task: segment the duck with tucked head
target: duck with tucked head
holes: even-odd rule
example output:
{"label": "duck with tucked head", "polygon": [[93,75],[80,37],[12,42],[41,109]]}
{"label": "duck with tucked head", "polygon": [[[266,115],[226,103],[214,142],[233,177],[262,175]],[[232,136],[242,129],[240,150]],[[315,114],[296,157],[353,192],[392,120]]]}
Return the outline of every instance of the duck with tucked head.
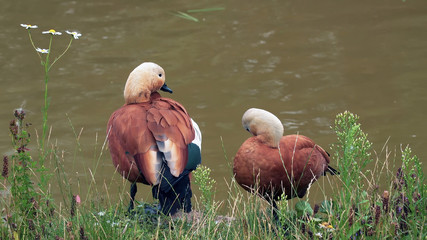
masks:
{"label": "duck with tucked head", "polygon": [[277,208],[275,201],[280,199],[284,192],[287,200],[296,197],[302,198],[305,194],[309,185],[327,172],[333,175],[339,173],[329,165],[330,159],[328,154],[324,149],[317,145],[308,137],[301,135],[291,135],[283,136],[284,128],[281,122],[276,116],[269,112],[261,109],[251,108],[245,112],[242,118],[243,127],[253,135],[242,144],[235,156],[233,170],[236,181],[246,190],[250,192],[258,191],[259,194],[271,202],[274,207]]}
{"label": "duck with tucked head", "polygon": [[130,193],[131,198],[129,211],[133,209],[135,195],[137,191],[136,183],[138,182],[152,186],[153,197],[159,200],[161,211],[165,214],[174,215],[180,208],[187,212],[191,211],[191,191],[189,175],[201,161],[201,133],[199,128],[181,104],[171,99],[163,97],[157,92],[160,90],[172,93],[171,89],[165,84],[165,72],[159,65],[147,61],[134,69],[130,74],[127,80],[124,91],[125,105],[113,112],[108,122],[107,129],[108,145],[114,166],[121,175],[132,183]]}

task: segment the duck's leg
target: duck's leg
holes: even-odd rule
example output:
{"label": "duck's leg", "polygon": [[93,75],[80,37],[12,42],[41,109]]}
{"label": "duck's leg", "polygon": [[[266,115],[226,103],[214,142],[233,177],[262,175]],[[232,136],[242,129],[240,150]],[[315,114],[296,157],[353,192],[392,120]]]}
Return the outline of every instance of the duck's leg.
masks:
{"label": "duck's leg", "polygon": [[135,182],[131,184],[130,191],[130,203],[128,209],[129,214],[134,208],[134,207],[135,196],[137,192],[137,187],[136,182]]}

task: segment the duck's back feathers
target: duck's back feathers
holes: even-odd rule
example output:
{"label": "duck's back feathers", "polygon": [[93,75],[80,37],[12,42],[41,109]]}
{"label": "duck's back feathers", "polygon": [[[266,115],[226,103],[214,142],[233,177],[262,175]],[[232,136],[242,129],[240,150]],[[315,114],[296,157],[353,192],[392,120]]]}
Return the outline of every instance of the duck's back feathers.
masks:
{"label": "duck's back feathers", "polygon": [[113,162],[122,176],[133,182],[137,181],[147,184],[156,185],[159,181],[159,177],[162,166],[163,158],[167,163],[173,176],[177,177],[183,172],[188,160],[188,153],[187,146],[194,138],[195,133],[189,116],[183,106],[171,99],[167,98],[163,98],[157,93],[151,95],[150,102],[125,105],[113,113],[109,120],[107,128],[110,152],[112,156]]}
{"label": "duck's back feathers", "polygon": [[305,194],[307,188],[311,182],[324,174],[328,166],[329,158],[326,152],[307,137],[300,135],[288,135],[282,137],[279,144],[280,152],[278,148],[273,148],[266,145],[256,137],[251,137],[244,142],[238,151],[234,159],[234,165],[233,169],[236,180],[242,187],[249,191],[258,190],[262,195],[279,199],[284,189],[287,199],[292,198],[296,196],[301,197]]}

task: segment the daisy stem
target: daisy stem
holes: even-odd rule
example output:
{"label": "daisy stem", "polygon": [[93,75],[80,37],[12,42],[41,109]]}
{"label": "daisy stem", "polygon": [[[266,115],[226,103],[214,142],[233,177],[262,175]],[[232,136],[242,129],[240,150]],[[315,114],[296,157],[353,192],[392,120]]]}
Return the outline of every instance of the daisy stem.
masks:
{"label": "daisy stem", "polygon": [[50,69],[57,61],[58,60],[67,52],[70,47],[73,40],[73,38],[72,36],[68,45],[62,54],[60,55],[56,58],[55,59],[50,66],[49,69],[50,71]]}
{"label": "daisy stem", "polygon": [[31,33],[30,29],[28,29],[28,33],[30,41],[34,49],[38,55],[40,59],[41,60],[42,60],[41,57],[40,53],[36,50],[38,49],[36,48],[32,39]]}
{"label": "daisy stem", "polygon": [[46,56],[45,63],[44,61],[45,75],[45,85],[44,98],[43,119],[43,127],[41,143],[41,155],[42,165],[44,161],[45,147],[45,142],[47,131],[48,110],[49,105],[48,94],[48,90],[49,72],[50,68],[49,63],[49,58],[51,50],[53,36],[50,37],[49,46],[49,50]]}

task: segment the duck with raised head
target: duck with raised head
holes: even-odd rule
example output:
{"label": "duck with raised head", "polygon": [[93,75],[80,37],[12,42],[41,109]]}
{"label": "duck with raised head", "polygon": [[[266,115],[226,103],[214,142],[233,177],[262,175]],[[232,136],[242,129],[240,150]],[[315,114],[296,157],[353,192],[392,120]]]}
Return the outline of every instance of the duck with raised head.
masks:
{"label": "duck with raised head", "polygon": [[333,175],[338,174],[336,170],[329,166],[330,161],[329,154],[322,148],[316,144],[308,137],[301,135],[289,135],[283,136],[284,128],[280,120],[273,114],[265,110],[254,108],[246,110],[242,118],[243,127],[253,135],[242,144],[234,158],[233,171],[237,182],[246,190],[250,192],[257,192],[269,201],[277,208],[275,201],[280,199],[284,192],[287,200],[296,197],[302,198],[305,194],[309,185],[327,172]]}
{"label": "duck with raised head", "polygon": [[128,77],[124,91],[125,104],[114,112],[112,114],[108,122],[107,129],[108,144],[113,163],[119,173],[131,183],[129,211],[133,209],[135,196],[137,189],[136,182],[152,186],[153,197],[159,200],[161,211],[167,215],[174,215],[180,208],[187,212],[191,211],[191,198],[192,194],[189,175],[201,161],[201,132],[196,123],[192,120],[184,107],[179,103],[169,98],[161,97],[157,90],[173,93],[171,89],[165,84],[165,72],[161,66],[151,62],[144,62],[133,70]]}

